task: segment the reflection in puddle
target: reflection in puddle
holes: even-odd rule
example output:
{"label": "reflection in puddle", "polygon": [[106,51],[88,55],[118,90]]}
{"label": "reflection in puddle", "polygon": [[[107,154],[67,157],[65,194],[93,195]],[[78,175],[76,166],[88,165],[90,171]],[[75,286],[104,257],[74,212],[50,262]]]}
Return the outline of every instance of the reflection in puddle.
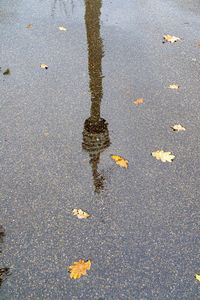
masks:
{"label": "reflection in puddle", "polygon": [[[10,274],[10,268],[4,267],[1,268],[0,266],[0,288],[2,284],[7,278]],[[5,235],[5,228],[4,230],[3,226],[0,225],[0,255],[2,252],[1,244],[3,243],[3,239]]]}
{"label": "reflection in puddle", "polygon": [[85,121],[84,125],[83,136],[83,140],[82,147],[89,153],[92,170],[95,192],[99,193],[104,187],[104,182],[105,178],[98,172],[98,165],[100,161],[100,153],[106,149],[110,144],[108,125],[106,121],[100,116],[100,112],[101,100],[103,96],[102,77],[103,79],[102,70],[103,45],[100,33],[100,20],[102,1],[100,0],[85,0],[85,22],[87,35],[88,51],[88,69],[90,81],[89,85],[91,94],[91,106],[90,117]]}
{"label": "reflection in puddle", "polygon": [[62,10],[66,16],[67,14],[68,16],[69,10],[70,9],[72,13],[73,13],[75,5],[74,0],[53,0],[52,9],[51,8],[52,12],[51,14],[53,18],[55,15],[56,8],[59,7],[61,12]]}

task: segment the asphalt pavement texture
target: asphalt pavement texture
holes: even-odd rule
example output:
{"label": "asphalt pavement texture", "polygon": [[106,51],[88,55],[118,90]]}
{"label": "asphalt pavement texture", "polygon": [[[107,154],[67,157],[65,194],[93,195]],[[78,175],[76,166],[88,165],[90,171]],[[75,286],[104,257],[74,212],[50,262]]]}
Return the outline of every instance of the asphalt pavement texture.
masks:
{"label": "asphalt pavement texture", "polygon": [[[175,0],[97,0],[75,1],[59,0],[1,0],[0,5],[0,30],[1,34],[0,83],[1,92],[0,109],[0,223],[3,234],[1,241],[0,268],[10,268],[10,275],[1,283],[0,298],[4,300],[90,299],[99,300],[120,299],[200,299],[200,283],[194,277],[200,270],[200,122],[200,47],[192,45],[200,40],[200,1]],[[93,262],[87,275],[77,280],[70,279],[67,267],[80,259],[89,259]],[[172,152],[176,157],[172,163],[162,163],[151,156],[151,152],[160,149]],[[120,155],[130,161],[128,170],[119,167],[111,159],[111,154]],[[70,213],[75,208],[80,208],[90,213],[92,218],[80,220]],[[89,117],[97,122],[98,113],[105,121],[104,129],[86,124]],[[182,38],[177,44],[162,43],[164,33]],[[173,132],[169,126],[180,123],[187,129],[183,132]],[[138,107],[133,104],[134,99],[143,97],[145,102]],[[179,90],[172,90],[167,87],[173,83],[180,85]],[[40,63],[48,64],[48,69],[40,69]],[[8,67],[11,75],[2,75]],[[63,26],[68,30],[60,31],[58,26]]]}

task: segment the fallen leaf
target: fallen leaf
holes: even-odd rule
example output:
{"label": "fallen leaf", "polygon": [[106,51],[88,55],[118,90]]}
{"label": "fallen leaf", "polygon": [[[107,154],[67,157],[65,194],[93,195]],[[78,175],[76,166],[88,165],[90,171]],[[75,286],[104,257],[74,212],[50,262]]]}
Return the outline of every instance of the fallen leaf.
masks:
{"label": "fallen leaf", "polygon": [[3,75],[11,75],[11,72],[9,68],[7,68],[3,73]]}
{"label": "fallen leaf", "polygon": [[40,68],[44,69],[48,69],[48,65],[46,64],[40,64]]}
{"label": "fallen leaf", "polygon": [[182,40],[180,38],[175,36],[169,35],[164,35],[163,38],[163,43],[168,42],[172,43]]}
{"label": "fallen leaf", "polygon": [[162,150],[159,150],[152,152],[152,156],[158,160],[161,160],[163,162],[172,162],[174,160],[175,156],[170,152],[165,152]]}
{"label": "fallen leaf", "polygon": [[116,163],[118,165],[123,168],[126,168],[127,170],[128,166],[128,160],[127,160],[120,156],[114,155],[111,156],[111,157]]}
{"label": "fallen leaf", "polygon": [[30,29],[34,26],[32,24],[28,24],[26,27],[28,29]]}
{"label": "fallen leaf", "polygon": [[177,84],[172,84],[167,87],[170,89],[179,89],[181,87]]}
{"label": "fallen leaf", "polygon": [[198,43],[194,43],[193,46],[200,46],[200,42],[196,42]]}
{"label": "fallen leaf", "polygon": [[60,26],[58,27],[60,31],[66,31],[68,29],[64,28],[66,27]]}
{"label": "fallen leaf", "polygon": [[89,214],[81,209],[73,209],[72,214],[75,216],[77,216],[77,218],[82,219],[86,219],[90,217],[90,214]]}
{"label": "fallen leaf", "polygon": [[81,276],[86,275],[87,275],[87,270],[90,270],[91,266],[91,262],[90,260],[84,261],[86,260],[79,260],[78,262],[74,262],[73,265],[68,267],[70,275],[70,278],[73,279],[79,279]]}
{"label": "fallen leaf", "polygon": [[144,103],[144,99],[143,98],[140,98],[136,99],[133,103],[138,106],[139,105]]}
{"label": "fallen leaf", "polygon": [[194,278],[195,277],[199,282],[200,280],[200,274],[195,274]]}
{"label": "fallen leaf", "polygon": [[174,130],[172,131],[185,131],[186,129],[180,124],[174,124],[176,125],[170,127]]}

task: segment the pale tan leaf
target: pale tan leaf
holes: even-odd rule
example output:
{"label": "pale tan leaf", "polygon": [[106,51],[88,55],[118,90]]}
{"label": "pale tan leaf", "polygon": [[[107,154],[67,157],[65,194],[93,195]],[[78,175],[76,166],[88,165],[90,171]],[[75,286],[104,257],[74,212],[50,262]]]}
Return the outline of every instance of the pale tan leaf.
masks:
{"label": "pale tan leaf", "polygon": [[181,87],[177,84],[171,84],[167,87],[170,89],[179,89]]}
{"label": "pale tan leaf", "polygon": [[137,99],[133,102],[136,106],[140,105],[144,103],[144,99],[143,98],[139,98]]}
{"label": "pale tan leaf", "polygon": [[112,155],[111,157],[115,162],[116,164],[123,168],[126,168],[127,170],[128,166],[128,160],[127,160],[120,156],[116,155]]}
{"label": "pale tan leaf", "polygon": [[28,29],[32,29],[33,25],[31,24],[29,24],[25,27]]}
{"label": "pale tan leaf", "polygon": [[176,125],[170,127],[174,130],[172,131],[185,131],[186,129],[180,124],[174,124]]}
{"label": "pale tan leaf", "polygon": [[48,69],[48,65],[43,63],[41,65],[40,63],[40,68],[44,69]]}
{"label": "pale tan leaf", "polygon": [[77,216],[77,218],[82,219],[86,219],[90,217],[90,214],[89,214],[81,209],[73,209],[72,214],[75,216]]}
{"label": "pale tan leaf", "polygon": [[182,40],[178,37],[174,36],[167,34],[168,35],[164,35],[163,38],[163,43],[167,42],[172,43]]}
{"label": "pale tan leaf", "polygon": [[200,46],[200,42],[196,42],[198,43],[194,43],[193,46]]}
{"label": "pale tan leaf", "polygon": [[67,30],[64,26],[60,26],[58,27],[60,31],[66,31]]}
{"label": "pale tan leaf", "polygon": [[165,152],[162,150],[159,150],[152,152],[152,156],[158,160],[161,160],[163,162],[172,162],[174,160],[175,156],[170,152]]}
{"label": "pale tan leaf", "polygon": [[69,266],[68,269],[69,269],[68,271],[70,274],[70,278],[73,279],[78,279],[82,276],[87,275],[87,271],[90,270],[91,266],[91,262],[90,260],[84,261],[86,260],[79,260],[78,262],[74,262],[73,265]]}

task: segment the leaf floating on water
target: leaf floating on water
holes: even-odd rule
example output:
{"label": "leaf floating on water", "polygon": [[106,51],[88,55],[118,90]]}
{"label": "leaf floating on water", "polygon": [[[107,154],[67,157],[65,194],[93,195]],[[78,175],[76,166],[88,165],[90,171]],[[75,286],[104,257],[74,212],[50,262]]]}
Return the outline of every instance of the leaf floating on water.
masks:
{"label": "leaf floating on water", "polygon": [[33,25],[31,24],[29,24],[25,27],[28,29],[32,29]]}
{"label": "leaf floating on water", "polygon": [[11,75],[11,72],[9,68],[7,68],[3,73],[3,75]]}
{"label": "leaf floating on water", "polygon": [[174,36],[167,34],[168,35],[164,35],[163,38],[163,43],[167,42],[172,43],[182,40],[178,37]]}
{"label": "leaf floating on water", "polygon": [[66,31],[67,30],[64,26],[60,26],[58,27],[60,31]]}
{"label": "leaf floating on water", "polygon": [[194,43],[193,46],[200,46],[200,42],[196,42],[198,43]]}
{"label": "leaf floating on water", "polygon": [[44,69],[48,69],[48,65],[46,64],[40,64],[40,68]]}
{"label": "leaf floating on water", "polygon": [[199,282],[200,280],[200,274],[195,274],[194,278],[195,277]]}
{"label": "leaf floating on water", "polygon": [[139,98],[137,99],[133,102],[136,106],[140,105],[144,103],[144,99],[143,98]]}
{"label": "leaf floating on water", "polygon": [[176,124],[173,126],[170,127],[174,130],[172,131],[179,131],[177,132],[181,131],[185,131],[186,129],[180,124]]}
{"label": "leaf floating on water", "polygon": [[115,162],[116,164],[123,168],[126,168],[127,170],[128,166],[128,160],[127,160],[120,156],[116,155],[112,155],[111,157]]}
{"label": "leaf floating on water", "polygon": [[91,262],[90,260],[84,261],[86,260],[79,260],[78,262],[74,262],[73,265],[68,267],[70,275],[70,278],[73,279],[78,279],[82,276],[87,275],[87,271],[90,270],[91,266]]}
{"label": "leaf floating on water", "polygon": [[89,214],[81,209],[73,209],[72,214],[75,216],[77,216],[77,218],[82,219],[86,219],[90,217],[90,214]]}
{"label": "leaf floating on water", "polygon": [[181,87],[177,84],[172,84],[167,87],[170,89],[179,89]]}
{"label": "leaf floating on water", "polygon": [[162,150],[159,150],[152,152],[152,156],[158,160],[161,160],[163,162],[172,162],[174,160],[175,156],[176,155],[174,155],[170,152],[165,152]]}

